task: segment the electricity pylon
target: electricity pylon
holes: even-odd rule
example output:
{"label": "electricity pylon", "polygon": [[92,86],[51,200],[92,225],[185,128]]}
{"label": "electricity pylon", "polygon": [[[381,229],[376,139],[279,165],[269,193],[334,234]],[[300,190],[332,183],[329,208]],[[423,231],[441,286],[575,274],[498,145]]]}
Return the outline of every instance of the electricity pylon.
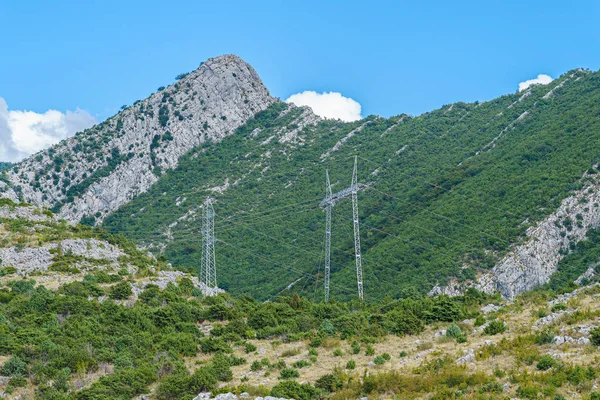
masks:
{"label": "electricity pylon", "polygon": [[332,209],[336,202],[348,197],[352,199],[355,253],[358,293],[359,299],[364,300],[363,287],[363,278],[361,254],[360,243],[360,235],[358,211],[358,203],[357,194],[359,190],[362,190],[367,186],[358,184],[357,179],[357,158],[355,155],[351,186],[332,195],[328,171],[326,169],[326,196],[319,205],[325,208],[326,212],[325,258],[325,301],[329,301],[330,287],[330,265],[331,243],[331,223]]}
{"label": "electricity pylon", "polygon": [[[326,213],[326,224],[325,247],[325,275],[324,279],[325,293],[325,301],[328,302],[329,300],[330,284],[330,258],[331,236],[331,222],[333,202],[328,202],[325,207]],[[326,199],[331,199],[332,195],[330,181],[329,177],[328,170],[326,170]]]}
{"label": "electricity pylon", "polygon": [[214,219],[214,215],[215,215],[211,199],[207,198],[204,202],[202,224],[202,252],[200,276],[200,281],[210,288],[217,288],[215,257]]}
{"label": "electricity pylon", "polygon": [[360,299],[363,300],[363,279],[362,266],[361,253],[360,238],[359,225],[357,192],[359,190],[357,182],[357,158],[355,155],[355,159],[351,187],[351,193],[353,213],[354,237],[355,250],[356,268],[357,278],[358,294]]}

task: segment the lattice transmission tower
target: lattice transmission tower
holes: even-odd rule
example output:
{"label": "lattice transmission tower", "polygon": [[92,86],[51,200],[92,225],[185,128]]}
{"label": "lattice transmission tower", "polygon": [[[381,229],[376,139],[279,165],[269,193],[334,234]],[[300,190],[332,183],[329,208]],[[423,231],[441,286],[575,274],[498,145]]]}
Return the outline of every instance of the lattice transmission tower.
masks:
{"label": "lattice transmission tower", "polygon": [[357,158],[355,155],[351,185],[348,187],[334,194],[332,194],[328,170],[326,170],[326,196],[319,205],[325,208],[326,214],[325,256],[325,301],[329,301],[330,293],[330,274],[331,262],[330,258],[331,252],[331,227],[332,209],[336,202],[349,197],[352,199],[354,240],[358,295],[361,300],[364,300],[363,285],[363,279],[362,264],[360,242],[360,235],[358,211],[358,200],[357,195],[358,191],[366,188],[366,185],[357,184]]}
{"label": "lattice transmission tower", "polygon": [[202,253],[200,275],[200,281],[210,288],[217,288],[215,257],[214,217],[215,215],[211,199],[207,198],[204,202],[202,220]]}

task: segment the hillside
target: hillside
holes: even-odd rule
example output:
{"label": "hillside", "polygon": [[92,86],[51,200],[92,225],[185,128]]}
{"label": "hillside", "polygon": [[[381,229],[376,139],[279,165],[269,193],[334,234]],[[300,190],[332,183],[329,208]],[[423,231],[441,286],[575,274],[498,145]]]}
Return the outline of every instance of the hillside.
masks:
{"label": "hillside", "polygon": [[[600,370],[597,366],[600,342],[598,282],[561,295],[551,290],[520,295],[512,303],[471,289],[463,296],[419,296],[398,300],[387,298],[378,302],[314,302],[296,295],[279,297],[270,302],[259,302],[247,296],[236,298],[224,293],[207,297],[197,281],[136,250],[128,241],[86,226],[72,226],[57,220],[52,213],[30,206],[5,204],[0,208],[3,236],[0,275],[0,396],[9,399],[69,400],[149,400],[256,399],[267,400],[370,399],[405,398],[416,399],[447,398],[478,399],[597,399]],[[41,253],[50,246],[52,258],[47,268],[30,269],[27,265],[31,252]],[[20,255],[22,262],[7,258],[7,254]]]}
{"label": "hillside", "polygon": [[229,135],[249,118],[269,105],[273,100],[252,67],[236,56],[226,55],[207,60],[196,70],[188,74],[180,74],[175,84],[161,88],[145,100],[137,101],[114,116],[93,127],[32,156],[7,171],[0,182],[0,193],[14,201],[23,201],[50,208],[60,216],[70,221],[101,221],[105,216],[145,191],[166,171],[177,166],[179,158],[194,146],[207,141],[217,141]]}
{"label": "hillside", "polygon": [[[486,291],[498,291],[510,298],[547,282],[563,257],[600,224],[596,206],[600,129],[600,74],[574,69],[546,86],[537,86],[484,103],[455,103],[416,117],[401,115],[387,119],[374,116],[352,123],[317,119],[309,110],[275,102],[219,143],[210,142],[194,147],[180,161],[178,167],[165,173],[151,188],[107,218],[103,226],[110,231],[122,233],[175,263],[195,271],[200,263],[200,207],[207,195],[215,198],[218,284],[235,295],[247,293],[264,300],[290,288],[316,299],[322,298],[324,212],[317,206],[325,194],[325,169],[329,169],[334,192],[350,184],[353,155],[359,155],[359,181],[368,187],[359,193],[359,200],[366,299],[379,300],[386,296],[406,296],[412,289],[424,293],[436,286],[440,292],[456,293],[455,287],[471,285]],[[332,297],[340,299],[354,298],[356,290],[350,204],[341,201],[333,210]]]}
{"label": "hillside", "polygon": [[[483,103],[455,103],[416,117],[403,114],[389,118],[373,116],[351,123],[320,119],[309,108],[291,106],[271,97],[253,68],[235,55],[212,58],[191,73],[179,75],[176,83],[127,108],[112,118],[4,171],[0,183],[3,196],[49,208],[67,221],[96,225],[124,236],[196,275],[200,264],[201,205],[208,195],[215,200],[218,284],[235,295],[249,294],[263,301],[287,290],[322,299],[324,214],[318,205],[325,195],[325,169],[329,169],[334,192],[349,186],[353,157],[358,155],[358,178],[364,189],[358,194],[366,299],[379,301],[386,295],[406,297],[413,291],[456,295],[469,286],[509,298],[549,282],[560,267],[559,281],[568,286],[588,267],[571,268],[562,260],[600,226],[598,161],[600,74],[582,69],[570,71],[554,81]],[[356,291],[350,203],[344,200],[335,206],[333,218],[332,297],[339,299],[351,299]]]}

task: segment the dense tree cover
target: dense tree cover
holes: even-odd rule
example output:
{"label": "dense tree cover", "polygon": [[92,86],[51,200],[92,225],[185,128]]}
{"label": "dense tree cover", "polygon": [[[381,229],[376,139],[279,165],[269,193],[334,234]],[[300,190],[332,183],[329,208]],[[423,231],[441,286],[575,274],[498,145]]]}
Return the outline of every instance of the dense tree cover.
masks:
{"label": "dense tree cover", "polygon": [[[483,103],[459,103],[413,118],[404,115],[386,119],[372,116],[352,124],[329,120],[303,130],[299,142],[279,142],[277,138],[295,129],[299,108],[283,114],[286,105],[276,103],[217,144],[209,142],[187,153],[176,170],[169,171],[145,194],[140,196],[106,220],[105,227],[145,244],[167,243],[164,254],[171,263],[196,271],[200,263],[200,206],[207,195],[215,198],[218,273],[220,286],[235,294],[249,293],[260,299],[270,298],[294,283],[293,288],[315,298],[322,296],[324,215],[318,204],[325,194],[325,168],[329,169],[334,192],[349,185],[353,156],[359,154],[359,180],[369,187],[359,193],[359,201],[366,299],[377,300],[388,294],[401,297],[409,287],[424,292],[449,278],[472,279],[478,269],[489,269],[511,246],[524,238],[526,229],[557,208],[562,198],[584,185],[583,173],[599,161],[600,117],[600,74],[574,70],[546,86],[533,86],[529,97],[520,92]],[[349,298],[356,294],[351,214],[348,201],[336,204],[333,219],[332,297]],[[348,138],[337,150],[322,158],[342,138]],[[173,240],[166,241],[165,231],[173,234]],[[360,126],[360,133],[348,134]],[[555,87],[552,96],[544,96]]]}
{"label": "dense tree cover", "polygon": [[[34,280],[13,280],[0,290],[0,354],[12,357],[1,366],[0,374],[10,377],[9,387],[13,388],[30,383],[36,386],[38,399],[128,399],[147,392],[151,383],[158,382],[157,399],[190,399],[199,392],[213,389],[218,381],[226,382],[232,379],[231,366],[243,364],[245,360],[230,355],[233,346],[249,346],[246,340],[257,338],[282,338],[288,341],[305,340],[317,348],[328,335],[350,340],[365,340],[393,333],[400,335],[421,332],[427,323],[458,320],[475,315],[484,296],[474,291],[461,298],[418,298],[399,300],[386,299],[378,303],[314,303],[298,296],[280,297],[271,302],[260,303],[249,297],[234,299],[227,295],[203,298],[193,297],[189,284],[170,285],[164,292],[153,286],[147,287],[133,306],[120,305],[111,299],[96,300],[101,293],[100,282],[112,281],[107,274],[87,275],[83,283],[77,282],[65,285],[56,293],[36,284]],[[108,372],[88,388],[77,391],[72,382],[79,375],[99,371]],[[214,355],[210,362],[190,372],[185,366],[183,357],[191,357],[201,352]],[[204,337],[196,324],[203,321],[226,321],[215,325],[209,337]],[[283,383],[273,389],[273,393],[289,393],[291,383]],[[295,368],[287,372],[282,371],[282,377],[294,378]],[[324,380],[320,386],[327,388],[335,384]],[[122,282],[114,285],[110,293],[122,286]],[[317,389],[304,388],[312,394]]]}

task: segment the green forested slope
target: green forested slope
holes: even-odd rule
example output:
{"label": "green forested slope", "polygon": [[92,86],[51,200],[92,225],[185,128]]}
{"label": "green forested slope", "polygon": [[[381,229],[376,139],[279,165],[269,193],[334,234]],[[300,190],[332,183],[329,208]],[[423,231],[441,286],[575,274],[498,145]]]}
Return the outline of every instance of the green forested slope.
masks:
{"label": "green forested slope", "polygon": [[[451,277],[472,278],[475,268],[490,268],[510,245],[522,239],[527,227],[554,210],[567,194],[581,185],[581,174],[597,162],[600,155],[600,74],[573,70],[546,86],[533,87],[529,96],[517,93],[479,104],[457,103],[415,118],[400,116],[387,119],[372,116],[352,124],[326,120],[302,131],[300,143],[280,143],[277,139],[267,140],[283,127],[293,129],[300,108],[284,114],[285,104],[277,103],[258,115],[235,134],[216,144],[208,143],[187,153],[176,170],[168,171],[150,191],[131,202],[105,221],[105,227],[156,249],[166,242],[165,257],[175,265],[195,269],[200,266],[200,206],[206,195],[215,198],[218,276],[220,285],[234,294],[249,293],[261,299],[269,298],[295,281],[294,289],[320,298],[322,282],[324,212],[317,205],[324,195],[325,168],[329,168],[334,192],[350,184],[353,155],[359,155],[359,180],[370,187],[359,194],[366,299],[379,299],[386,295],[400,295],[413,288],[423,292]],[[341,298],[355,295],[355,281],[351,213],[349,202],[340,202],[333,210],[332,297]],[[328,157],[321,158],[336,142],[361,125],[363,129],[352,136]],[[227,183],[231,185],[221,193],[209,190]],[[461,271],[464,262],[471,267]],[[553,95],[544,96],[554,87]]]}

